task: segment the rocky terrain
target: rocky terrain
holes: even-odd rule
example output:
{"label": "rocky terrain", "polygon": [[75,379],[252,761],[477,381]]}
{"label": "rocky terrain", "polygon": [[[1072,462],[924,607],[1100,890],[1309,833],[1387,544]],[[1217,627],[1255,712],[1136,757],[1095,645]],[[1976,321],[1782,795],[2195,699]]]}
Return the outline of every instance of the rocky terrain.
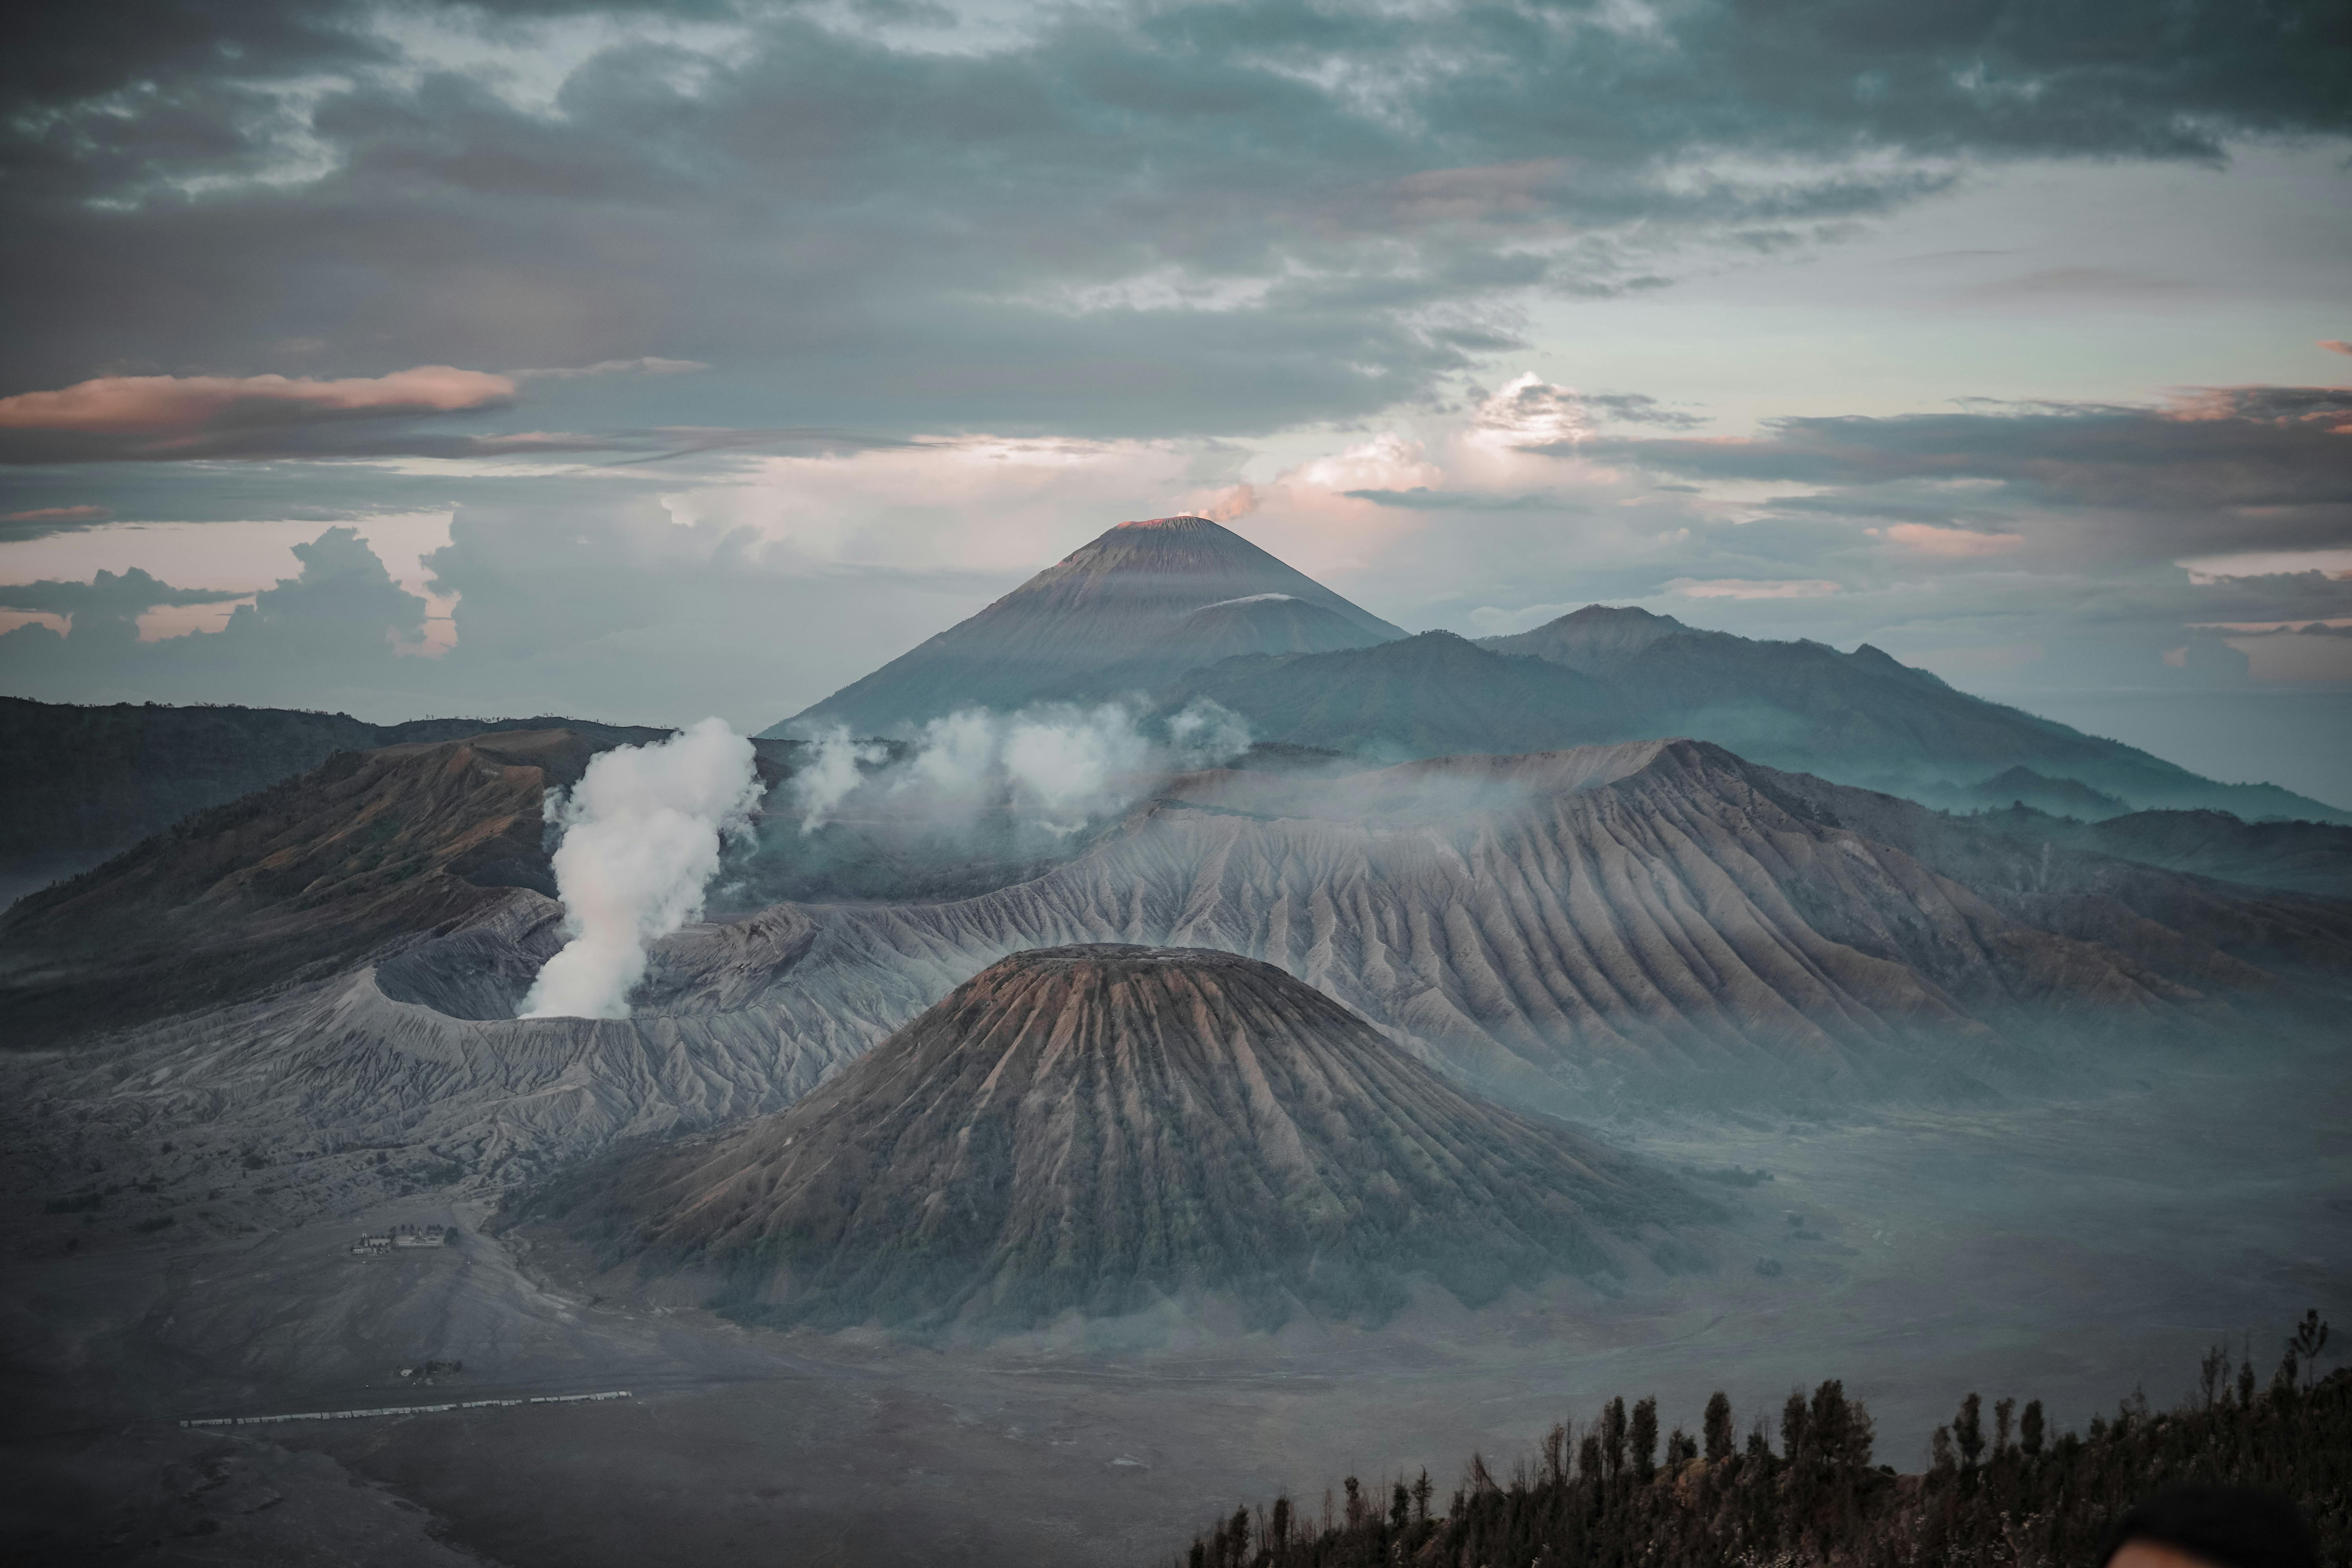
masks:
{"label": "rocky terrain", "polygon": [[603,744],[644,743],[668,731],[549,718],[520,720],[431,719],[379,726],[341,714],[224,706],[187,707],[126,703],[90,707],[0,698],[0,752],[10,763],[0,781],[0,901],[88,868],[198,811],[230,802],[319,767],[334,754],[415,742],[440,742],[482,732],[569,728]]}
{"label": "rocky terrain", "polygon": [[22,900],[0,918],[0,995],[16,1047],[200,1008],[332,973],[383,944],[452,929],[496,906],[507,888],[526,887],[553,894],[541,805],[551,782],[577,774],[593,743],[572,731],[540,731],[340,753],[322,768],[194,816],[93,870]]}
{"label": "rocky terrain", "polygon": [[[1068,861],[1015,886],[947,902],[780,904],[662,940],[629,1019],[515,1019],[535,969],[560,943],[560,906],[537,890],[416,879],[468,900],[456,930],[379,950],[323,978],[13,1060],[4,1117],[45,1199],[72,1197],[83,1165],[169,1140],[184,1162],[255,1157],[300,1175],[271,1180],[278,1205],[330,1206],[356,1191],[443,1168],[493,1185],[525,1181],[628,1138],[669,1136],[782,1109],[1000,958],[1034,947],[1106,942],[1211,948],[1266,961],[1333,998],[1452,1080],[1512,1105],[1585,1119],[1646,1108],[1824,1110],[1867,1102],[1948,1103],[2105,1080],[2115,1053],[2200,1055],[2231,1035],[2325,1027],[2352,973],[2352,910],[2338,901],[2249,889],[2015,838],[1893,798],[1766,769],[1696,742],[1646,742],[1517,758],[1459,757],[1333,777],[1223,771],[1176,778]],[[377,887],[373,870],[350,881],[361,916]],[[437,778],[435,752],[416,751],[397,764]],[[327,927],[336,905],[286,917]]]}
{"label": "rocky terrain", "polygon": [[1234,654],[1366,644],[1404,634],[1220,525],[1199,517],[1170,517],[1121,523],[978,613],[801,713],[791,721],[840,722],[862,733],[879,733],[969,706],[1010,710],[1039,698],[1097,691],[1106,669],[1120,667],[1110,687],[1157,686],[1177,672]]}
{"label": "rocky terrain", "polygon": [[1526,1118],[1464,1094],[1328,997],[1271,965],[1221,951],[1094,944],[1028,951],[992,964],[789,1110],[719,1137],[576,1176],[530,1211],[607,1237],[607,1252],[647,1270],[688,1270],[716,1284],[716,1303],[757,1321],[1030,1328],[1063,1314],[1120,1317],[1171,1297],[1233,1294],[1277,1323],[1295,1307],[1381,1319],[1405,1303],[1409,1279],[1425,1275],[1472,1307],[1555,1273],[1607,1280],[1634,1249],[1668,1267],[1698,1260],[1679,1232],[1717,1212],[1668,1177],[1548,1121]]}

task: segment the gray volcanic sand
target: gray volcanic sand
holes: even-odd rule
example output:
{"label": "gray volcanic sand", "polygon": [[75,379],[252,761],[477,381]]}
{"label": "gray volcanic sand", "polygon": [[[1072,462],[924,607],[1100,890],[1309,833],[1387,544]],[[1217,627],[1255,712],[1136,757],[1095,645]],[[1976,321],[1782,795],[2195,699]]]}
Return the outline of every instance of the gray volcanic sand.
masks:
{"label": "gray volcanic sand", "polygon": [[[1951,1114],[1876,1113],[1837,1124],[1726,1120],[1600,1129],[1672,1166],[1767,1168],[1774,1179],[1748,1188],[1699,1181],[1735,1209],[1713,1275],[1631,1279],[1617,1300],[1567,1282],[1474,1315],[1438,1295],[1378,1331],[1298,1319],[1276,1335],[1245,1334],[1211,1310],[966,1348],[923,1349],[862,1335],[746,1331],[690,1308],[591,1300],[572,1258],[546,1245],[509,1247],[474,1233],[483,1211],[413,1200],[368,1213],[364,1224],[459,1221],[468,1232],[456,1249],[359,1260],[344,1251],[362,1217],[233,1240],[11,1266],[0,1342],[13,1390],[5,1464],[8,1537],[51,1530],[34,1561],[454,1563],[467,1550],[509,1564],[1162,1563],[1215,1515],[1286,1488],[1318,1512],[1326,1487],[1428,1468],[1444,1495],[1474,1448],[1508,1466],[1556,1419],[1586,1419],[1610,1394],[1660,1395],[1664,1423],[1695,1428],[1706,1393],[1726,1388],[1746,1424],[1797,1385],[1839,1375],[1878,1417],[1880,1458],[1916,1468],[1928,1432],[1969,1391],[2044,1399],[2056,1424],[2078,1426],[2140,1385],[2160,1405],[2185,1394],[2205,1347],[2250,1331],[2265,1376],[2289,1321],[2309,1305],[2352,1327],[2352,1085],[2339,1067],[2242,1058],[2199,1072],[2160,1068],[2099,1100]],[[178,1432],[163,1418],[617,1388],[633,1401],[244,1428],[228,1437]],[[429,1389],[403,1386],[396,1367],[428,1357],[466,1363]],[[111,1556],[68,1544],[121,1536]],[[12,1252],[39,1251],[28,1221]]]}

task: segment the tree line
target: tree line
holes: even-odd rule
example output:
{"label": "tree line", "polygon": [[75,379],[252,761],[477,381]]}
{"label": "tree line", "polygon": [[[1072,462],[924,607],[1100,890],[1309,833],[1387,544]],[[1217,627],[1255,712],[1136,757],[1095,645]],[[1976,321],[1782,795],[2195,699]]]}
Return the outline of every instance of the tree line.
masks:
{"label": "tree line", "polygon": [[2080,1432],[2053,1432],[2042,1403],[1968,1394],[1930,1441],[1927,1468],[1911,1475],[1873,1463],[1874,1425],[1865,1405],[1834,1379],[1790,1394],[1778,1414],[1778,1442],[1759,1415],[1742,1438],[1725,1394],[1709,1398],[1696,1436],[1677,1427],[1660,1439],[1657,1401],[1612,1399],[1588,1426],[1558,1425],[1505,1479],[1475,1453],[1442,1512],[1427,1473],[1369,1489],[1354,1476],[1309,1519],[1287,1498],[1238,1510],[1191,1542],[1182,1568],[1879,1568],[1980,1565],[2050,1568],[2095,1562],[2099,1544],[2122,1513],[2161,1487],[2184,1481],[2259,1487],[2292,1497],[2314,1521],[2326,1561],[2352,1561],[2352,1368],[2315,1377],[2329,1330],[2315,1310],[2297,1325],[2270,1378],[2219,1345],[2201,1361],[2196,1392],[2178,1408],[2158,1413],[2137,1393]]}

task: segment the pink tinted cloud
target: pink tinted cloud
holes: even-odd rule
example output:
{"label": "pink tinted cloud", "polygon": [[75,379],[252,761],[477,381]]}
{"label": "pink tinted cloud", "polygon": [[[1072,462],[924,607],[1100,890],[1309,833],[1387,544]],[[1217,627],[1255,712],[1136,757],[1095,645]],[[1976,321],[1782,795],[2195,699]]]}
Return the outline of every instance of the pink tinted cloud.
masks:
{"label": "pink tinted cloud", "polygon": [[1916,553],[1944,559],[1969,559],[2004,553],[2023,547],[2023,536],[2008,532],[1990,533],[1912,522],[1866,530],[1868,533],[1902,546]]}
{"label": "pink tinted cloud", "polygon": [[34,509],[0,515],[0,522],[58,522],[102,521],[113,515],[109,509],[94,505],[82,505]]}
{"label": "pink tinted cloud", "polygon": [[2352,355],[2352,342],[2339,340],[2319,340],[2316,346],[2327,351],[2340,354]]}
{"label": "pink tinted cloud", "polygon": [[54,391],[28,392],[0,399],[0,429],[152,437],[193,433],[233,416],[241,423],[284,424],[341,416],[385,416],[457,412],[502,405],[513,400],[517,385],[509,376],[430,364],[376,377],[322,380],[270,374],[244,377],[198,376],[115,376],[97,378]]}

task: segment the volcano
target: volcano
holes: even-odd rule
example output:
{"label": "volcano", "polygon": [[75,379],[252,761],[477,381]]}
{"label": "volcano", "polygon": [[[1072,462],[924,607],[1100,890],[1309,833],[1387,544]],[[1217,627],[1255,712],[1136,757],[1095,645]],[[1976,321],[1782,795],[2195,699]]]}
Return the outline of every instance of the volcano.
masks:
{"label": "volcano", "polygon": [[1094,944],[1028,951],[995,963],[796,1106],[715,1141],[625,1164],[611,1186],[555,1203],[577,1229],[601,1230],[617,1217],[646,1263],[717,1275],[720,1306],[754,1321],[1020,1328],[1076,1312],[1116,1316],[1196,1292],[1225,1292],[1278,1318],[1294,1302],[1378,1319],[1402,1304],[1413,1278],[1432,1279],[1471,1306],[1552,1274],[1606,1279],[1642,1250],[1670,1265],[1697,1257],[1676,1233],[1714,1212],[1675,1182],[1554,1122],[1510,1112],[1454,1088],[1329,997],[1270,964],[1221,951]]}
{"label": "volcano", "polygon": [[1107,668],[1145,660],[1121,679],[1147,688],[1233,654],[1322,652],[1402,637],[1403,633],[1217,523],[1200,517],[1177,516],[1121,523],[982,610],[767,732],[772,736],[803,721],[841,721],[860,733],[881,733],[966,707],[1013,709],[1035,700],[1092,692]]}

